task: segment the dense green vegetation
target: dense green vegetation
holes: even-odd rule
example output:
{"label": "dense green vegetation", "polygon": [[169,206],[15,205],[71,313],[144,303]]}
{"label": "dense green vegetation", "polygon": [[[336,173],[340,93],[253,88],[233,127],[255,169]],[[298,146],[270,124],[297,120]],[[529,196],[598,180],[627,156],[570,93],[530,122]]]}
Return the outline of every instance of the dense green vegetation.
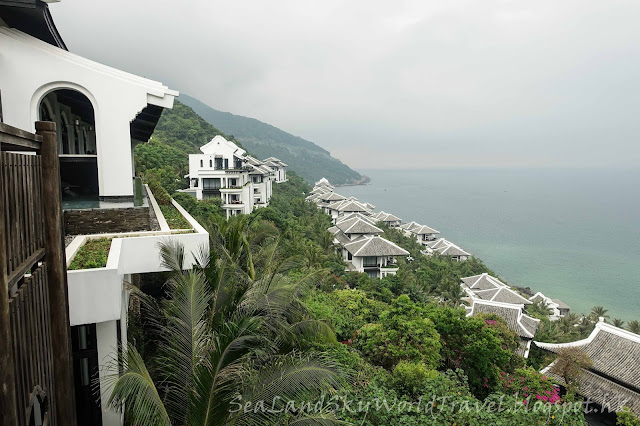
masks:
{"label": "dense green vegetation", "polygon": [[280,159],[289,165],[291,170],[295,171],[308,182],[315,182],[324,176],[335,184],[360,183],[369,180],[348,167],[339,160],[331,156],[329,152],[315,144],[302,138],[290,134],[275,127],[255,119],[218,111],[187,95],[183,94],[179,98],[184,104],[188,105],[205,120],[243,143],[245,147],[259,158],[263,159],[274,156]]}
{"label": "dense green vegetation", "polygon": [[97,239],[88,239],[79,249],[71,262],[68,266],[68,270],[88,269],[106,267],[111,244],[111,238],[99,238]]}
{"label": "dense green vegetation", "polygon": [[161,211],[167,223],[171,229],[190,229],[191,225],[173,205],[159,205]]}
{"label": "dense green vegetation", "polygon": [[[345,422],[364,425],[483,424],[583,424],[583,413],[561,405],[569,400],[555,400],[543,409],[513,386],[509,379],[524,377],[534,390],[548,396],[551,381],[525,366],[525,360],[514,353],[519,339],[498,316],[466,318],[449,283],[461,277],[488,270],[478,259],[456,263],[440,257],[418,257],[412,262],[401,262],[398,276],[372,280],[366,274],[344,273],[344,264],[333,248],[329,217],[303,198],[309,186],[293,173],[288,182],[276,185],[270,206],[225,222],[219,214],[219,206],[180,193],[174,198],[209,230],[211,251],[194,270],[182,273],[180,247],[165,247],[163,261],[170,269],[165,286],[149,290],[155,297],[138,294],[144,307],[139,315],[132,314],[130,335],[136,337],[121,365],[127,375],[111,378],[114,391],[110,406],[126,403],[128,418],[136,424],[277,424]],[[260,401],[270,408],[276,395],[283,397],[275,403],[276,411],[262,412]],[[401,239],[392,229],[385,234]],[[307,400],[309,409],[299,408]]]}
{"label": "dense green vegetation", "polygon": [[[209,124],[199,116],[189,107],[176,101],[173,108],[164,110],[150,141],[136,146],[134,152],[136,172],[142,176],[147,184],[150,181],[158,181],[171,193],[186,186],[183,176],[188,174],[188,154],[195,154],[200,153],[199,148],[217,135],[222,135],[229,139],[223,132]],[[242,146],[238,141],[234,141],[240,146]]]}

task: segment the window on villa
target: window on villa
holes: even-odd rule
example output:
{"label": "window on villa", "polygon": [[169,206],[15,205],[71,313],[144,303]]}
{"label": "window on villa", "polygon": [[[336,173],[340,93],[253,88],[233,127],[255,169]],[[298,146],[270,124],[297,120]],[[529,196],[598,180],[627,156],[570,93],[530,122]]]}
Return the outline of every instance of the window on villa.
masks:
{"label": "window on villa", "polygon": [[200,161],[200,167],[202,168],[204,163],[202,159]]}
{"label": "window on villa", "polygon": [[224,159],[224,169],[228,169],[229,167],[229,161],[228,159]]}
{"label": "window on villa", "polygon": [[376,266],[377,266],[377,257],[375,256],[365,256],[363,259],[363,266],[367,267]]}
{"label": "window on villa", "polygon": [[378,274],[377,270],[372,270],[374,271],[369,270],[371,271],[367,271],[367,273],[370,279],[371,278],[377,278],[377,274]]}
{"label": "window on villa", "polygon": [[210,158],[209,165],[209,167],[213,167],[213,162]]}
{"label": "window on villa", "polygon": [[219,178],[207,178],[203,179],[203,190],[220,189],[221,187],[221,179]]}
{"label": "window on villa", "polygon": [[352,260],[353,258],[352,254],[349,252],[347,252],[347,258],[348,260]]}
{"label": "window on villa", "polygon": [[223,163],[222,158],[216,158],[215,161],[215,169],[222,169],[223,167]]}

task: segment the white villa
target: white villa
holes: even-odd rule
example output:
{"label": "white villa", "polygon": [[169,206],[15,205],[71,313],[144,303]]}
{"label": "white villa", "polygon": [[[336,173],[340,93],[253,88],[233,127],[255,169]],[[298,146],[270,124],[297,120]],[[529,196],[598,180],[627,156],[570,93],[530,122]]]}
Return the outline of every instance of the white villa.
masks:
{"label": "white villa", "polygon": [[201,154],[189,154],[189,177],[190,187],[184,191],[194,194],[197,199],[206,199],[217,198],[222,200],[222,206],[228,218],[234,215],[251,213],[255,208],[267,206],[272,194],[272,182],[286,182],[286,164],[272,157],[263,162],[247,154],[245,150],[239,147],[231,141],[226,140],[223,136],[217,135],[211,141],[200,148]]}
{"label": "white villa", "polygon": [[405,224],[399,225],[399,226],[407,236],[411,236],[415,238],[418,243],[426,246],[429,241],[434,241],[439,231],[424,225],[422,225],[412,221],[412,222]]}
{"label": "white villa", "polygon": [[334,243],[341,248],[339,250],[348,265],[345,271],[355,271],[368,274],[371,278],[383,278],[388,275],[396,275],[398,268],[396,261],[396,256],[408,256],[409,252],[395,244],[381,237],[383,230],[375,226],[376,220],[370,215],[375,206],[367,203],[362,203],[353,197],[345,197],[335,193],[327,180],[323,178],[317,182],[307,199],[314,202],[328,214],[332,216],[335,225],[327,229],[334,237]]}
{"label": "white villa", "polygon": [[472,255],[465,251],[453,243],[443,238],[440,238],[435,240],[427,241],[425,245],[425,249],[423,252],[424,254],[431,255],[435,253],[439,253],[441,255],[450,257],[457,261],[463,261],[468,259]]}
{"label": "white villa", "polygon": [[343,245],[343,251],[344,259],[349,265],[347,270],[367,273],[372,278],[383,278],[388,275],[396,275],[398,268],[395,257],[400,256],[408,256],[409,252],[403,249],[397,245],[377,235],[363,236],[356,239]]}
{"label": "white villa", "polygon": [[551,309],[553,313],[550,317],[552,319],[559,319],[570,313],[570,307],[560,300],[558,299],[552,299],[546,296],[542,292],[538,292],[528,299],[532,302],[540,301],[545,303],[547,307]]}
{"label": "white villa", "polygon": [[[110,249],[105,267],[67,271],[70,332],[73,351],[73,367],[78,425],[117,426],[123,424],[123,413],[106,409],[109,392],[101,383],[97,396],[92,381],[95,373],[102,375],[113,373],[101,367],[115,355],[120,343],[126,344],[129,292],[125,284],[134,281],[135,275],[163,271],[159,250],[160,242],[180,242],[185,248],[184,268],[191,268],[194,263],[192,253],[208,247],[208,233],[178,203],[172,203],[189,225],[189,229],[179,230],[170,229],[151,192],[140,186],[134,191],[133,148],[150,138],[164,108],[171,108],[178,93],[160,83],[104,65],[69,52],[55,26],[47,2],[33,1],[0,2],[0,122],[33,133],[36,121],[51,121],[56,123],[60,171],[64,194],[92,199],[91,207],[64,211],[65,226],[79,223],[67,223],[65,218],[83,216],[87,231],[73,239],[66,249],[66,263],[70,264],[86,242],[98,238],[111,238]],[[134,215],[140,226],[128,232],[115,230]],[[251,199],[263,200],[263,192],[257,192]],[[94,219],[108,214],[109,219],[101,222]],[[154,217],[158,225],[150,226],[150,216]],[[102,225],[100,233],[88,231]],[[145,199],[135,205],[134,196]],[[131,49],[141,47],[132,42]]]}
{"label": "white villa", "polygon": [[461,288],[471,300],[482,300],[486,301],[506,303],[522,305],[530,305],[532,302],[496,278],[485,273],[461,279]]}
{"label": "white villa", "polygon": [[275,175],[275,183],[287,182],[286,172],[286,168],[288,165],[283,162],[279,159],[274,157],[270,157],[264,160],[264,164],[272,169]]}
{"label": "white villa", "polygon": [[377,222],[381,222],[390,227],[400,227],[402,220],[393,214],[382,211],[370,216]]}

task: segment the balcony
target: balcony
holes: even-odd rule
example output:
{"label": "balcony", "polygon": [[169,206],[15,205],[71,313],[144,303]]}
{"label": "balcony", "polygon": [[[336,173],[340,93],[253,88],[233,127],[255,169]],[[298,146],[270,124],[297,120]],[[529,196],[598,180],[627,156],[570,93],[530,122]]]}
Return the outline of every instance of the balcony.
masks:
{"label": "balcony", "polygon": [[240,186],[228,186],[230,187],[226,187],[220,188],[220,191],[223,193],[239,193],[241,192],[243,188]]}

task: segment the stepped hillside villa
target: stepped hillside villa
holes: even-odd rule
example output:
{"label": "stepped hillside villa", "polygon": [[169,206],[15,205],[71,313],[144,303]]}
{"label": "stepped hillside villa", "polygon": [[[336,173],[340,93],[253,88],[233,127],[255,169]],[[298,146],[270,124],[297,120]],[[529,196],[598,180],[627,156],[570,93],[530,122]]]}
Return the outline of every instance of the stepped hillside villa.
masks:
{"label": "stepped hillside villa", "polygon": [[[127,341],[128,286],[142,274],[163,271],[158,244],[173,241],[185,245],[185,268],[193,267],[192,253],[208,247],[208,233],[174,200],[171,208],[184,219],[185,229],[170,229],[151,191],[134,175],[133,148],[149,139],[164,108],[171,108],[178,93],[162,84],[89,60],[68,51],[54,24],[46,2],[26,1],[0,2],[0,138],[2,142],[2,214],[0,218],[0,257],[3,265],[0,277],[10,290],[1,302],[2,360],[9,360],[2,372],[2,382],[10,391],[1,395],[0,407],[9,407],[1,414],[8,424],[65,425],[76,424],[114,426],[123,424],[123,413],[105,409],[109,391],[100,384],[99,394],[94,393],[92,378],[114,372],[101,368]],[[106,263],[99,267],[64,269],[94,240],[107,241]],[[273,159],[254,180],[273,173],[285,180],[284,165]],[[40,246],[45,229],[50,236],[48,246]],[[48,210],[38,211],[41,192]],[[55,244],[66,233],[67,247]],[[266,195],[262,186],[252,199]],[[47,225],[42,231],[40,221],[44,216]],[[32,300],[35,307],[25,305],[24,300]],[[21,363],[29,358],[31,366]],[[49,295],[41,286],[49,286]],[[33,216],[22,214],[33,210]]]}
{"label": "stepped hillside villa", "polygon": [[[583,368],[581,374],[577,378],[579,394],[603,407],[615,412],[619,411],[626,406],[636,415],[640,417],[640,376],[639,372],[640,350],[640,336],[618,327],[605,323],[602,317],[593,330],[586,339],[567,343],[554,343],[535,342],[536,346],[549,352],[556,354],[567,348],[579,348],[590,358],[592,365],[587,369]],[[546,368],[542,372],[551,376],[560,383],[565,384],[564,379],[552,370],[553,363]]]}
{"label": "stepped hillside villa", "polygon": [[251,213],[255,208],[267,206],[272,194],[272,183],[286,182],[286,164],[273,157],[261,161],[247,154],[245,150],[239,147],[231,141],[226,140],[223,136],[217,135],[210,142],[200,147],[201,154],[189,154],[189,188],[182,191],[193,194],[198,200],[215,198],[222,200],[222,206],[228,218],[234,215]]}

